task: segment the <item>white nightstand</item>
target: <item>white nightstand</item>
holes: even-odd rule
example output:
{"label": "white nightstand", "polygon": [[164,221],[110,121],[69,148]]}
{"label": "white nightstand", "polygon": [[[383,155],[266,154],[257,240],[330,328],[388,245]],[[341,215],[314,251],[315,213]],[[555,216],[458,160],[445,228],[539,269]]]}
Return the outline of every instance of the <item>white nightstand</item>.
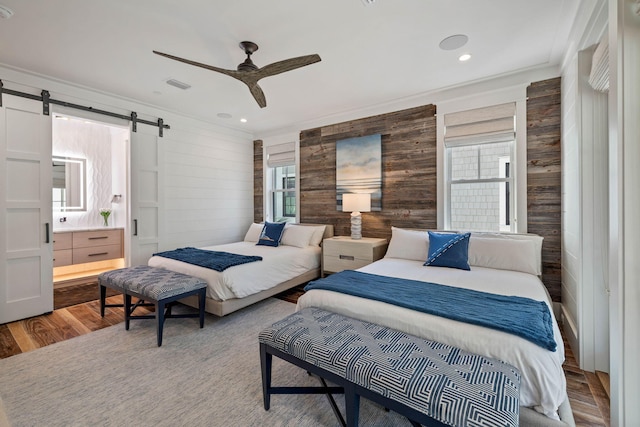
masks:
{"label": "white nightstand", "polygon": [[327,273],[334,273],[349,269],[352,270],[362,267],[382,258],[385,255],[387,247],[387,240],[380,238],[365,238],[354,240],[347,236],[331,237],[323,240],[323,263],[322,272],[323,276]]}

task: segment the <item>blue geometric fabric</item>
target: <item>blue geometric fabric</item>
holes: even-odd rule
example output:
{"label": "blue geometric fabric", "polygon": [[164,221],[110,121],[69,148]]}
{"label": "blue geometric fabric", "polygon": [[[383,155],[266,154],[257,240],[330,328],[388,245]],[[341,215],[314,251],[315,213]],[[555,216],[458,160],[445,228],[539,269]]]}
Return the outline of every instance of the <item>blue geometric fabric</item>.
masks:
{"label": "blue geometric fabric", "polygon": [[101,273],[98,277],[98,281],[99,285],[115,289],[129,290],[148,297],[157,301],[206,287],[207,283],[202,279],[184,274],[175,272],[169,270],[147,266],[141,265],[132,267],[113,270]]}
{"label": "blue geometric fabric", "polygon": [[340,376],[358,385],[403,404],[447,425],[458,426],[517,426],[519,419],[519,399],[520,373],[516,368],[501,361],[467,352],[451,346],[423,339],[375,324],[357,320],[316,308],[306,308],[274,324],[260,333],[259,338],[260,342]]}

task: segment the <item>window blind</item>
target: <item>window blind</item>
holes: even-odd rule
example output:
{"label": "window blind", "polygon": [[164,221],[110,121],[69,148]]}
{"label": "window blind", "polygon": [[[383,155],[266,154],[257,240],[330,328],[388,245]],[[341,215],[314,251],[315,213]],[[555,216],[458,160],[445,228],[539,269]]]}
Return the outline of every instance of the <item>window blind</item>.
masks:
{"label": "window blind", "polygon": [[295,165],[295,144],[296,143],[292,142],[287,143],[269,146],[266,147],[267,161],[267,166],[270,168],[292,165]]}
{"label": "window blind", "polygon": [[446,147],[450,147],[507,141],[515,139],[515,118],[516,108],[515,103],[507,103],[488,107],[469,110],[454,113],[446,114],[444,118],[445,129],[444,142]]}

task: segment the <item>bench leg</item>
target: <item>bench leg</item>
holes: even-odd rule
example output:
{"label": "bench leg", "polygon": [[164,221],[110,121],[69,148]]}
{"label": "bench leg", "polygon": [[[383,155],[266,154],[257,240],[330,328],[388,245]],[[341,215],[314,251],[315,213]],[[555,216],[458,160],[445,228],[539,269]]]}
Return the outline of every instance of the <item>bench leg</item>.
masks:
{"label": "bench leg", "polygon": [[123,296],[124,297],[124,301],[125,323],[125,330],[129,330],[130,323],[131,309],[131,295],[125,293]]}
{"label": "bench leg", "polygon": [[355,388],[353,384],[349,382],[344,386],[345,399],[346,413],[346,423],[347,427],[357,427],[359,422],[359,408],[360,396],[355,392]]}
{"label": "bench leg", "polygon": [[205,303],[206,293],[206,288],[204,288],[199,292],[198,296],[199,300],[199,314],[200,328],[203,328],[204,324],[205,314],[205,307],[206,301]]}
{"label": "bench leg", "polygon": [[104,317],[105,313],[106,292],[106,287],[101,285],[99,285],[100,297],[100,309],[101,317]]}
{"label": "bench leg", "polygon": [[161,301],[156,302],[156,306],[157,332],[157,344],[159,348],[162,344],[163,327],[165,316],[165,302]]}
{"label": "bench leg", "polygon": [[265,410],[269,410],[270,406],[271,373],[272,371],[272,354],[266,352],[266,344],[260,343],[260,351],[261,369],[262,375],[263,397],[264,406]]}

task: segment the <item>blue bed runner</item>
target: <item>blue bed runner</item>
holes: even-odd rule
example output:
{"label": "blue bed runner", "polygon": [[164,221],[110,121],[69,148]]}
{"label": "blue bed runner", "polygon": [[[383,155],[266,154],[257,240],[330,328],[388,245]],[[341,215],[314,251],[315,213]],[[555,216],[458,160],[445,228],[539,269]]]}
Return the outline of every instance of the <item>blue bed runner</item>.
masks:
{"label": "blue bed runner", "polygon": [[426,282],[397,278],[346,270],[309,283],[304,290],[323,289],[375,300],[438,316],[502,331],[521,337],[551,351],[556,351],[557,345],[554,338],[551,314],[547,306],[544,302],[522,297],[500,295]]}
{"label": "blue bed runner", "polygon": [[229,268],[234,266],[252,262],[261,261],[263,257],[257,256],[252,256],[242,255],[219,251],[212,251],[188,247],[168,251],[155,253],[154,256],[159,256],[173,259],[187,263],[211,269],[221,272]]}

